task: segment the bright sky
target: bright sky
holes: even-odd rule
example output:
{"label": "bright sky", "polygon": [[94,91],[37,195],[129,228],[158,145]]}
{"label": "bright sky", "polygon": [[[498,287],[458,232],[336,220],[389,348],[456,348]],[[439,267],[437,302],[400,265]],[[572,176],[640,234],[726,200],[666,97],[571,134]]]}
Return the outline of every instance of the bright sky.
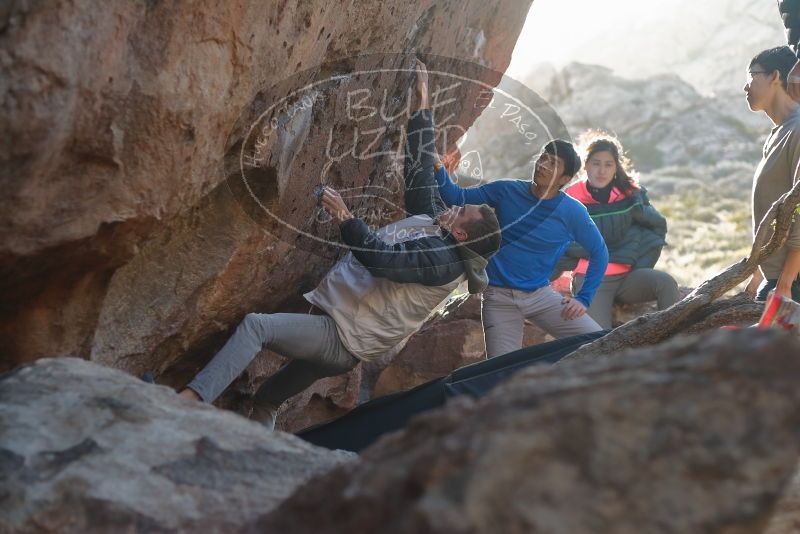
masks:
{"label": "bright sky", "polygon": [[537,64],[545,62],[561,67],[572,61],[607,66],[621,76],[639,78],[661,73],[677,74],[705,92],[711,90],[739,91],[743,82],[744,66],[755,53],[768,47],[786,44],[776,2],[771,0],[534,0],[514,51],[507,74],[522,82]]}
{"label": "bright sky", "polygon": [[516,79],[523,78],[532,63],[549,62],[559,66],[580,58],[582,49],[592,40],[601,38],[605,32],[618,32],[622,28],[632,29],[643,24],[654,16],[657,11],[669,8],[671,4],[675,4],[680,0],[534,0],[513,54],[512,61],[507,74]]}

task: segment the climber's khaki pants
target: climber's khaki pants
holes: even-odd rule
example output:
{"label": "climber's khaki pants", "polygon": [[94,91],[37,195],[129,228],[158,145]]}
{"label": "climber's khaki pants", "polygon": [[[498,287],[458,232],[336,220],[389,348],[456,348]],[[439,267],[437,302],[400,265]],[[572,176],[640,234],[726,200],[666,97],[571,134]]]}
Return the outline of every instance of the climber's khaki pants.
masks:
{"label": "climber's khaki pants", "polygon": [[340,341],[333,319],[326,315],[294,314],[285,313],[269,314],[249,313],[223,347],[187,387],[193,390],[206,402],[212,402],[243,372],[262,349],[269,349],[292,360],[263,383],[256,395],[256,401],[277,407],[287,399],[305,389],[318,379],[344,373],[355,367],[359,360],[349,352]]}
{"label": "climber's khaki pants", "polygon": [[561,317],[563,296],[548,286],[530,292],[521,290],[490,286],[483,292],[482,309],[482,317],[487,353],[489,358],[517,350],[522,347],[524,319],[528,319],[554,337],[561,338],[603,330],[595,321],[586,314],[576,319],[566,320]]}

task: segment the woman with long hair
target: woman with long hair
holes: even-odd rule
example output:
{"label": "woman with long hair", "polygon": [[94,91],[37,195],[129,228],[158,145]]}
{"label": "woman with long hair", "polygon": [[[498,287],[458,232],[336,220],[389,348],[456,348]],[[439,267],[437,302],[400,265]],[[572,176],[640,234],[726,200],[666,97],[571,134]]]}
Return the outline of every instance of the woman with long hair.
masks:
{"label": "woman with long hair", "polygon": [[[566,189],[567,194],[584,204],[603,237],[609,252],[609,263],[601,284],[587,312],[597,322],[605,329],[612,328],[613,306],[615,302],[634,303],[656,300],[659,310],[669,307],[679,299],[678,283],[667,273],[653,269],[664,245],[667,229],[666,219],[650,204],[645,189],[640,186],[629,160],[625,156],[620,142],[616,137],[591,129],[580,137],[579,144],[584,147],[586,177]],[[577,292],[584,282],[587,264],[587,254],[578,243],[572,243],[558,264],[557,270],[573,270],[572,291]]]}

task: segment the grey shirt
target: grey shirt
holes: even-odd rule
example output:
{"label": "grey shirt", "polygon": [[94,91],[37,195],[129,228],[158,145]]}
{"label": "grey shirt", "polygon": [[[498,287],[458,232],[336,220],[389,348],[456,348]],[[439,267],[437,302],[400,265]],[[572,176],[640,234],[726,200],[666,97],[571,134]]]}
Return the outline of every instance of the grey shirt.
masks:
{"label": "grey shirt", "polygon": [[[800,105],[781,124],[773,128],[765,143],[763,150],[763,157],[756,170],[752,189],[753,221],[753,233],[773,203],[782,195],[790,190],[798,179],[797,170],[800,159]],[[790,230],[789,236],[785,244],[771,256],[759,265],[766,279],[778,279],[781,273],[788,249],[800,249],[800,217],[797,217]]]}

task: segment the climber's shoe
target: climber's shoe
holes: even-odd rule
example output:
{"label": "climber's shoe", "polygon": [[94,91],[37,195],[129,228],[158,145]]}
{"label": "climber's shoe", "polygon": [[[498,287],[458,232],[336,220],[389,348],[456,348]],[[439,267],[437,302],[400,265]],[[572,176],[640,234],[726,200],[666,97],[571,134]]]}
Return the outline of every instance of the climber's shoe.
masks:
{"label": "climber's shoe", "polygon": [[270,431],[274,430],[274,428],[278,412],[278,407],[266,403],[261,404],[254,404],[250,417],[250,419],[260,423]]}

